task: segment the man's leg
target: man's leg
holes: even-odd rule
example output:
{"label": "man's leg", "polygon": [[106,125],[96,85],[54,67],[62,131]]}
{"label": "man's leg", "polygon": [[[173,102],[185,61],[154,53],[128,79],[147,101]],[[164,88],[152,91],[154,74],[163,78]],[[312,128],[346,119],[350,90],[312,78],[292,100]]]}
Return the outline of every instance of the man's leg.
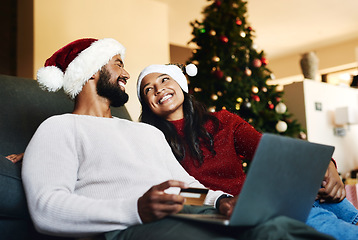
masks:
{"label": "man's leg", "polygon": [[[328,239],[332,240],[333,238],[320,233],[303,223],[286,217],[277,217],[255,227],[247,228],[235,228],[211,224],[208,224],[172,218],[167,218],[154,222],[146,224],[129,227],[128,229],[121,231],[115,231],[106,234],[106,240],[129,240],[146,239],[165,240],[169,239],[174,240],[196,240],[200,239],[211,240],[230,240],[234,239],[243,240],[277,240],[281,239],[290,240],[304,240],[308,239],[317,240],[324,240]],[[207,208],[201,208],[200,212],[209,213],[215,211]],[[185,208],[184,212],[194,212],[189,208]]]}

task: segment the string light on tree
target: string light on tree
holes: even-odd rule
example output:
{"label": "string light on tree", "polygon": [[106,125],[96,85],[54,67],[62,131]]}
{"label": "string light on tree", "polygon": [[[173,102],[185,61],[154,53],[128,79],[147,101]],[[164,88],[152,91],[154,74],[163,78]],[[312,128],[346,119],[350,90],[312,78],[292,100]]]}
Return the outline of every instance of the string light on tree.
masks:
{"label": "string light on tree", "polygon": [[258,87],[254,86],[252,88],[252,92],[255,94],[257,94],[259,91]]}
{"label": "string light on tree", "polygon": [[230,83],[231,81],[232,83],[232,78],[229,76],[228,75],[225,79],[226,81]]}

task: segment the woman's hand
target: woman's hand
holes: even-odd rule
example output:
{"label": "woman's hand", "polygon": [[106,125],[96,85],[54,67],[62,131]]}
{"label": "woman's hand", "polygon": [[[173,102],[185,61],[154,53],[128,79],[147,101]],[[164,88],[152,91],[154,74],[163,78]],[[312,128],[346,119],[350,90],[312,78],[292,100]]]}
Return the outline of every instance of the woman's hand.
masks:
{"label": "woman's hand", "polygon": [[183,182],[172,180],[170,180],[163,183],[154,186],[149,189],[143,196],[138,199],[138,209],[139,215],[143,223],[151,222],[165,217],[168,215],[177,213],[182,210],[184,202],[184,197],[174,194],[168,194],[163,191],[170,187],[174,187],[187,188],[188,186]]}
{"label": "woman's hand", "polygon": [[6,158],[13,162],[14,163],[15,163],[22,160],[23,158],[24,153],[19,153],[21,154],[13,154],[6,156]]}
{"label": "woman's hand", "polygon": [[219,212],[224,215],[230,217],[233,211],[235,205],[238,198],[238,196],[234,196],[236,197],[224,198],[223,197],[220,201],[219,206]]}
{"label": "woman's hand", "polygon": [[319,191],[316,199],[319,199],[321,203],[322,202],[339,202],[343,200],[345,198],[346,194],[345,188],[343,183],[338,173],[334,163],[331,161],[325,174],[325,175],[324,179],[322,183],[322,187]]}

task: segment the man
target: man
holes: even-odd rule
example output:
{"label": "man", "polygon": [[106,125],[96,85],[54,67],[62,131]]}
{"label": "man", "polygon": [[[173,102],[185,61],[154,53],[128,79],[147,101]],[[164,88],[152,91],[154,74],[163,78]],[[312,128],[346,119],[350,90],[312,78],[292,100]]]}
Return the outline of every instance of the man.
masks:
{"label": "man", "polygon": [[[301,223],[284,217],[280,217],[260,226],[247,230],[238,230],[191,223],[166,217],[183,210],[184,197],[166,191],[172,187],[182,188],[203,186],[185,171],[176,160],[162,133],[155,128],[148,125],[111,117],[110,106],[122,106],[128,99],[125,89],[129,74],[124,68],[123,62],[125,50],[121,44],[112,39],[80,39],[65,46],[52,55],[46,62],[44,67],[38,71],[38,80],[42,88],[55,92],[61,88],[75,101],[73,113],[52,117],[43,122],[34,135],[25,152],[23,167],[23,180],[30,212],[36,228],[41,232],[53,235],[77,237],[93,236],[107,232],[106,239],[251,239],[255,239],[261,235],[289,239],[330,239]],[[209,191],[204,203],[218,209],[223,214],[230,215],[234,204],[235,199],[225,197],[221,191]],[[189,208],[188,211],[198,211],[202,208]],[[204,208],[208,211],[215,211],[214,208]]]}

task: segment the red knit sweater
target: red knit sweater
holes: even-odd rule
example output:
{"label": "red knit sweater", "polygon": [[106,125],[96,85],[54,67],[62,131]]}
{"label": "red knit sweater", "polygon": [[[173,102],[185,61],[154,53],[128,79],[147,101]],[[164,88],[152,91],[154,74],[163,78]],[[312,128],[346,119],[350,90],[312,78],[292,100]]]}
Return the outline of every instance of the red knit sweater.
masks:
{"label": "red knit sweater", "polygon": [[[205,147],[205,144],[201,144],[201,150],[203,151],[204,161],[202,165],[199,165],[197,160],[195,159],[186,151],[186,155],[181,163],[188,173],[194,177],[207,187],[213,190],[221,190],[234,195],[239,194],[243,185],[245,179],[245,175],[242,168],[242,159],[252,160],[256,148],[261,137],[260,133],[256,131],[253,127],[237,115],[224,110],[212,114],[218,118],[220,123],[218,131],[214,133],[214,125],[210,120],[205,124],[205,128],[214,136],[214,148],[216,155],[212,155],[209,149]],[[184,137],[183,126],[184,128],[184,120],[171,121],[177,129],[179,136]]]}

